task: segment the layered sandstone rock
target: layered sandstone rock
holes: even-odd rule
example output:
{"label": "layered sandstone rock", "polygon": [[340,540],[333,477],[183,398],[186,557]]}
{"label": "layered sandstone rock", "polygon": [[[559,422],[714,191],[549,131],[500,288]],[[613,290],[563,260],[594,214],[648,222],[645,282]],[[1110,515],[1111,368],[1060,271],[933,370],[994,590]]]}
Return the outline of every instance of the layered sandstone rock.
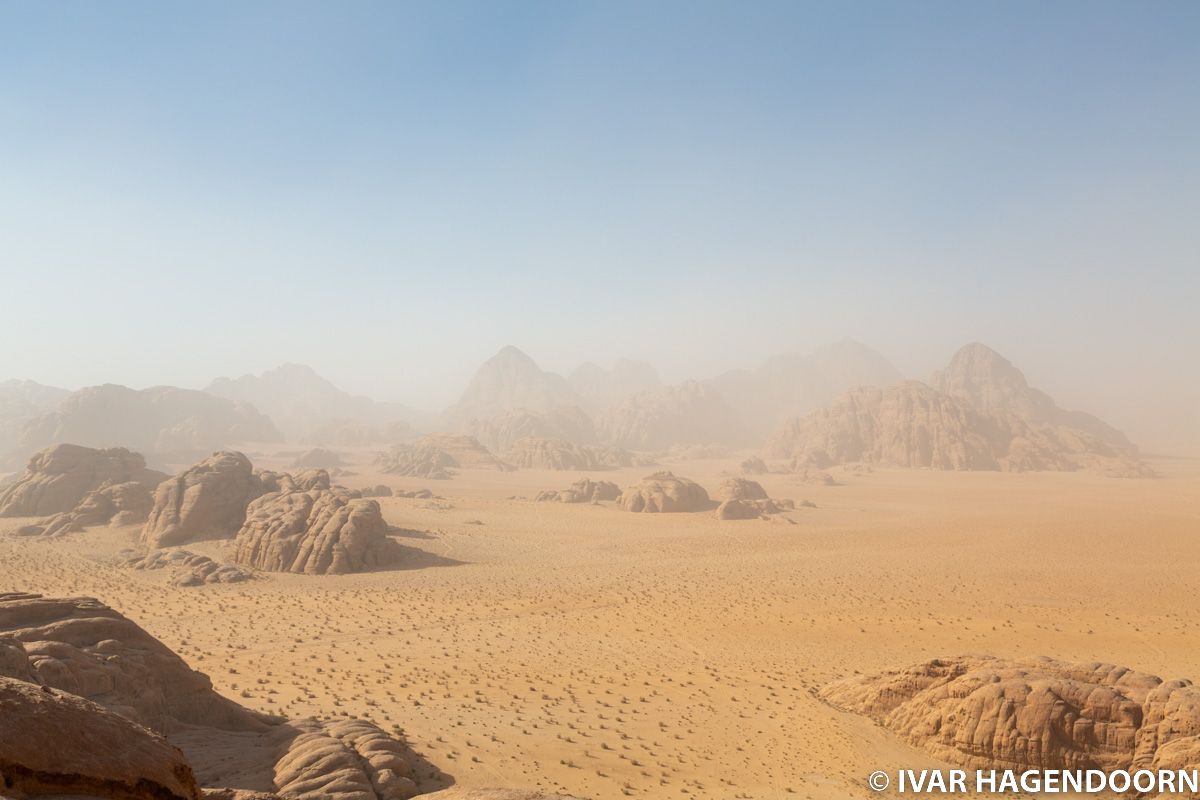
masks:
{"label": "layered sandstone rock", "polygon": [[155,491],[154,504],[142,532],[142,541],[149,548],[159,548],[186,543],[202,539],[232,538],[244,523],[247,505],[266,491],[261,477],[255,475],[250,460],[240,452],[217,452],[181,473],[160,483]]}
{"label": "layered sandstone rock", "polygon": [[621,491],[617,484],[606,481],[594,481],[590,479],[581,479],[565,490],[550,490],[539,493],[536,497],[535,501],[554,501],[568,503],[591,503],[615,500],[619,498]]}
{"label": "layered sandstone rock", "polygon": [[670,472],[658,472],[643,479],[637,484],[626,489],[618,499],[619,506],[626,511],[637,512],[661,513],[697,511],[711,507],[711,502],[707,493],[701,486],[686,478],[678,477]]}
{"label": "layered sandstone rock", "polygon": [[254,577],[252,573],[235,565],[218,562],[207,556],[180,549],[161,549],[144,554],[126,551],[118,556],[118,563],[136,570],[150,570],[171,569],[173,574],[171,581],[172,585],[180,587],[188,587],[220,583],[238,583],[250,580]]}
{"label": "layered sandstone rock", "polygon": [[864,714],[937,758],[973,769],[1194,769],[1200,766],[1200,689],[1185,680],[1163,681],[1160,677],[1109,664],[1064,662],[1042,657],[1009,661],[984,657],[965,657],[930,661],[900,670],[843,680],[821,689],[821,697],[837,708]]}
{"label": "layered sandstone rock", "polygon": [[638,461],[633,454],[620,448],[579,445],[560,439],[526,437],[516,441],[505,457],[506,462],[520,468],[563,470],[600,470],[632,466]]}
{"label": "layered sandstone rock", "polygon": [[88,527],[102,525],[120,526],[143,522],[147,517],[153,502],[152,487],[148,482],[131,481],[120,483],[107,483],[85,495],[76,507],[70,511],[55,514],[35,524],[23,526],[16,531],[20,535],[38,535],[53,537],[81,531]]}
{"label": "layered sandstone rock", "polygon": [[[147,469],[142,455],[123,448],[96,449],[70,444],[58,444],[49,447],[33,456],[29,461],[25,471],[12,483],[0,490],[0,517],[40,516],[73,511],[94,490],[130,483],[153,484],[165,477],[162,473]],[[112,488],[108,499],[115,503],[119,497],[129,496],[132,512],[136,503],[129,488],[119,490]],[[97,497],[92,499],[94,503],[106,502]]]}
{"label": "layered sandstone rock", "polygon": [[994,422],[978,414],[962,401],[939,392],[920,382],[907,381],[884,389],[865,387],[851,390],[827,407],[790,421],[774,435],[767,448],[772,456],[796,459],[819,467],[861,461],[890,466],[952,470],[999,469],[996,452],[1005,436]]}
{"label": "layered sandstone rock", "polygon": [[120,800],[199,800],[202,794],[183,753],[160,736],[111,711],[71,693],[6,677],[0,677],[0,794],[31,795],[51,794]]}
{"label": "layered sandstone rock", "polygon": [[731,477],[722,481],[714,497],[721,501],[734,499],[739,500],[768,500],[768,495],[762,485],[755,481],[737,477]]}
{"label": "layered sandstone rock", "polygon": [[266,571],[308,574],[340,574],[365,571],[395,563],[400,549],[388,536],[388,528],[376,500],[360,498],[359,493],[337,486],[304,490],[300,487],[269,493],[251,503],[246,512],[246,520],[236,537],[235,563]]}
{"label": "layered sandstone rock", "polygon": [[716,498],[720,503],[715,514],[718,519],[729,520],[754,519],[796,508],[792,500],[772,500],[761,485],[754,481],[737,477],[731,477],[723,480],[716,493]]}
{"label": "layered sandstone rock", "polygon": [[410,752],[406,745],[386,734],[371,722],[353,719],[323,724],[308,720],[291,724],[301,732],[290,742],[274,768],[274,782],[280,796],[301,798],[377,798],[381,800],[405,800],[414,796],[418,789],[411,777]]}

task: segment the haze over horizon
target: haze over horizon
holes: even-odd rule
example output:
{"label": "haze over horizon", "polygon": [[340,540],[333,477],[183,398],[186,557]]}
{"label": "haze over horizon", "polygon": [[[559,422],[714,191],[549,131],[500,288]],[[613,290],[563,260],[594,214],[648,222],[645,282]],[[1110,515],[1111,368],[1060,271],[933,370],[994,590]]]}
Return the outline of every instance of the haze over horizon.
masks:
{"label": "haze over horizon", "polygon": [[1200,292],[1200,87],[1200,6],[1181,2],[1139,6],[1109,3],[871,6],[667,4],[646,8],[576,4],[321,7],[314,4],[219,4],[187,9],[131,3],[61,12],[49,6],[0,6],[0,117],[4,130],[0,227],[4,280],[0,334],[8,343],[0,375],[73,388],[104,382],[201,387],[211,380],[302,362],[350,392],[435,410],[451,404],[480,362],[511,342],[553,372],[627,356],[651,362],[668,382],[708,376],[849,336],[881,352],[907,376],[924,380],[961,345],[977,339],[998,350],[1065,406],[1092,411],[1154,448],[1200,418],[1200,328],[1193,307]]}

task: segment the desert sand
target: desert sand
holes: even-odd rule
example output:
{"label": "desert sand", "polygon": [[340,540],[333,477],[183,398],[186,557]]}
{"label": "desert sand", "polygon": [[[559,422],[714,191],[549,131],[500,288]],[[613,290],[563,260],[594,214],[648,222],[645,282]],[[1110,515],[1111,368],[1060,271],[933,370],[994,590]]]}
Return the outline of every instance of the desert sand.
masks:
{"label": "desert sand", "polygon": [[[118,552],[136,544],[141,526],[99,527],[51,540],[0,536],[1,589],[96,597],[125,614],[212,678],[217,691],[251,708],[295,716],[362,717],[401,732],[418,752],[464,787],[540,788],[595,798],[640,797],[839,798],[869,795],[864,778],[873,770],[939,764],[863,716],[834,710],[815,695],[831,681],[939,657],[967,654],[1113,662],[1169,678],[1197,677],[1200,592],[1200,460],[1149,460],[1159,479],[1122,479],[1090,473],[1020,473],[830,468],[836,486],[779,473],[754,476],[772,497],[815,503],[760,520],[722,521],[711,513],[631,514],[609,504],[535,503],[538,491],[565,486],[563,471],[462,469],[451,482],[380,474],[367,451],[344,453],[350,487],[431,488],[435,499],[376,498],[406,554],[397,568],[350,575],[307,576],[267,573],[250,582],[183,588],[170,585],[171,569],[134,571],[116,564]],[[661,464],[714,492],[748,454]],[[656,468],[637,467],[590,474],[628,488]],[[229,562],[231,541],[188,542],[189,550]],[[292,453],[251,454],[257,467],[286,470]],[[0,520],[0,534],[32,520]]]}

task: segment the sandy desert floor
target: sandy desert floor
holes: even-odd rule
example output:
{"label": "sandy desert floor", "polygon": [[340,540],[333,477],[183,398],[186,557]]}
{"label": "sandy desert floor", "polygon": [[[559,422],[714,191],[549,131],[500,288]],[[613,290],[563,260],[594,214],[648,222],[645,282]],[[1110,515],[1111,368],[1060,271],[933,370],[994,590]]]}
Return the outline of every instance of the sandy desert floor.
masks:
{"label": "sandy desert floor", "polygon": [[[809,485],[785,474],[760,477],[771,495],[817,503],[768,521],[718,521],[709,513],[637,516],[604,506],[532,502],[537,490],[566,487],[581,474],[527,470],[511,473],[468,471],[451,481],[433,482],[378,476],[359,464],[343,484],[433,489],[443,500],[383,499],[384,514],[414,550],[407,569],[344,577],[269,576],[248,584],[175,590],[163,572],[134,572],[109,565],[115,552],[135,541],[137,529],[96,529],[51,542],[0,537],[0,588],[97,597],[130,616],[211,677],[218,690],[252,707],[291,715],[359,715],[402,730],[417,750],[465,786],[539,786],[589,797],[834,798],[869,795],[864,778],[873,770],[934,764],[863,718],[833,711],[814,698],[813,689],[834,678],[961,652],[1111,661],[1170,677],[1200,678],[1200,461],[1162,460],[1159,480],[1123,480],[1084,474],[937,473],[920,471],[832,472],[840,486]],[[738,460],[731,460],[667,464],[712,490]],[[626,485],[651,470],[640,468],[596,475]],[[218,556],[227,545],[213,541],[188,548]]]}

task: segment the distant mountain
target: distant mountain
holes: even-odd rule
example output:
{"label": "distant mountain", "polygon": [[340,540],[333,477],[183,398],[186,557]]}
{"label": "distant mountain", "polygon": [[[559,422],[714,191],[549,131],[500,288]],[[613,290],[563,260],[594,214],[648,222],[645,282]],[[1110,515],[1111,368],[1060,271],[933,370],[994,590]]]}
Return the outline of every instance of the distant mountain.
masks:
{"label": "distant mountain", "polygon": [[686,381],[678,385],[645,391],[629,396],[600,415],[596,421],[596,434],[601,441],[624,448],[639,450],[664,450],[676,445],[703,444],[736,444],[745,442],[745,433],[734,411],[712,387],[696,381]]}
{"label": "distant mountain", "polygon": [[8,380],[0,382],[0,457],[16,446],[22,426],[30,420],[44,413],[51,411],[70,394],[69,390],[43,385],[29,380]]}
{"label": "distant mountain", "polygon": [[53,443],[65,442],[94,448],[125,447],[162,460],[187,460],[240,443],[280,441],[281,435],[269,419],[251,406],[197,391],[164,386],[138,390],[114,384],[86,387],[71,393],[52,411],[32,418],[23,425],[15,445],[5,460],[7,466],[21,465],[29,455]]}
{"label": "distant mountain", "polygon": [[451,425],[460,426],[474,419],[486,419],[511,411],[523,409],[535,412],[548,412],[562,407],[579,405],[579,399],[575,392],[561,375],[543,370],[527,355],[517,348],[510,345],[503,348],[479,367],[458,402],[445,413]]}
{"label": "distant mountain", "polygon": [[568,378],[568,383],[578,396],[584,409],[592,413],[600,412],[636,393],[660,388],[662,384],[654,367],[644,362],[627,359],[619,359],[607,370],[589,361],[572,372]]}
{"label": "distant mountain", "polygon": [[216,378],[203,390],[209,394],[252,405],[267,414],[290,442],[320,443],[349,445],[376,442],[393,442],[413,434],[410,425],[421,417],[421,413],[398,404],[378,402],[366,397],[352,395],[340,389],[307,366],[289,363],[257,375],[245,375],[238,378]]}
{"label": "distant mountain", "polygon": [[792,353],[771,357],[757,369],[741,369],[725,373],[708,382],[736,412],[740,423],[752,434],[763,437],[786,419],[828,403],[847,390],[857,386],[871,385],[880,386],[900,382],[904,377],[883,356],[861,343],[848,339],[819,348],[811,354]]}
{"label": "distant mountain", "polygon": [[516,441],[525,438],[555,439],[582,445],[595,441],[595,434],[592,420],[583,410],[572,406],[545,412],[535,412],[524,409],[513,410],[488,418],[474,418],[465,424],[464,431],[477,439],[493,453],[506,454]]}
{"label": "distant mountain", "polygon": [[783,423],[769,442],[768,454],[818,466],[859,461],[892,466],[960,470],[999,469],[1015,471],[1088,469],[1124,476],[1144,476],[1152,473],[1139,461],[1136,448],[1118,431],[1087,413],[1059,409],[1048,395],[1029,386],[1023,374],[1006,359],[977,342],[961,349],[942,372],[935,374],[932,386],[911,380],[885,387],[862,387],[851,390],[828,405]]}

